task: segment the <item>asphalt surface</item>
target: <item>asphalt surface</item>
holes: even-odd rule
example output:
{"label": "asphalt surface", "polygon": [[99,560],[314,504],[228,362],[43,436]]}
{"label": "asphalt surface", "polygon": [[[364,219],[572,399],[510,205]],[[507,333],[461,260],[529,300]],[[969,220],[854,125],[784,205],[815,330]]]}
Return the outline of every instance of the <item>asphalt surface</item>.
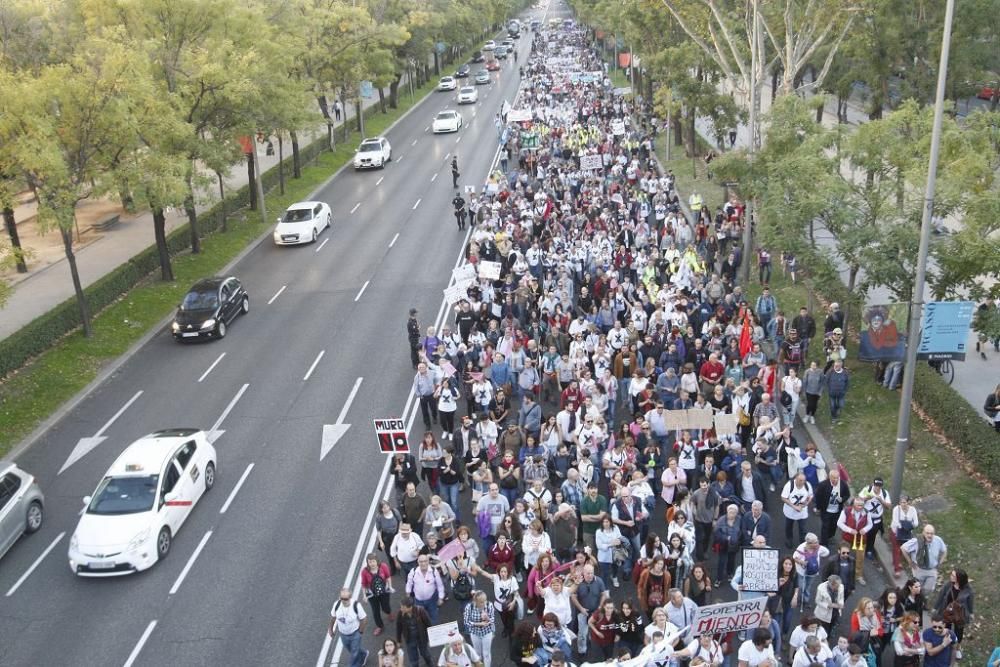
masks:
{"label": "asphalt surface", "polygon": [[[316,194],[333,207],[334,223],[315,246],[278,248],[266,240],[234,269],[251,296],[251,313],[236,320],[223,341],[180,346],[165,329],[19,459],[18,465],[36,475],[47,499],[45,523],[38,533],[21,539],[0,562],[0,593],[7,594],[0,615],[0,665],[170,665],[233,664],[316,665],[336,592],[350,576],[352,560],[386,460],[378,451],[371,418],[404,415],[412,379],[405,329],[408,308],[419,308],[421,327],[431,325],[464,241],[451,212],[451,156],[458,154],[462,185],[482,186],[498,145],[493,118],[505,99],[513,102],[518,84],[517,65],[511,58],[480,92],[479,104],[456,107],[454,92],[432,94],[388,132],[394,159],[383,171],[343,171]],[[135,439],[161,428],[191,426],[207,429],[221,428],[217,482],[179,531],[168,558],[142,574],[96,581],[77,578],[68,568],[66,553],[85,496],[91,493],[113,460]],[[93,435],[141,390],[142,394],[102,433],[107,439],[59,474],[79,439]],[[351,427],[323,461],[319,461],[323,424],[334,424],[357,384],[357,390],[342,420]],[[458,134],[433,135],[429,129],[434,114],[444,108],[459,108],[466,122]],[[522,62],[529,50],[530,36],[517,43]]]}

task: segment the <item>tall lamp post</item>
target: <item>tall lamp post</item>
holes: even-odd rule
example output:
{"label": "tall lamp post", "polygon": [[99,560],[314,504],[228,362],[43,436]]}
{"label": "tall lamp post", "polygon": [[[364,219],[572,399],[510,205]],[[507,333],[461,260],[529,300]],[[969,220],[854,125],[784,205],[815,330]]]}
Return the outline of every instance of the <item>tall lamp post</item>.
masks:
{"label": "tall lamp post", "polygon": [[931,223],[934,205],[940,141],[942,127],[945,89],[951,37],[951,31],[955,0],[947,0],[944,20],[941,51],[938,72],[931,144],[926,186],[923,205],[915,280],[911,300],[911,312],[907,339],[904,375],[900,401],[891,490],[892,497],[898,502],[902,489],[905,459],[910,437],[910,414],[917,353],[921,324]]}
{"label": "tall lamp post", "polygon": [[[750,142],[748,151],[751,162],[757,150],[758,90],[759,86],[758,65],[760,60],[759,47],[759,11],[758,0],[753,0],[753,20],[751,36],[750,102],[749,117]],[[743,233],[743,250],[741,262],[741,269],[742,281],[745,286],[749,286],[751,271],[751,261],[752,231],[755,208],[752,196],[748,201]]]}

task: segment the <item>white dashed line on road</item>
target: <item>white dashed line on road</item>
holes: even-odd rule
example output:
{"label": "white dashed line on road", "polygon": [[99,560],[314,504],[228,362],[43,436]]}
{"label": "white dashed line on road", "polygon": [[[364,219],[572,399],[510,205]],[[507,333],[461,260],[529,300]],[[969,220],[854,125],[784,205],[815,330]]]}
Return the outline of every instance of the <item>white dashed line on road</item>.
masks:
{"label": "white dashed line on road", "polygon": [[168,595],[174,595],[178,590],[206,544],[212,535],[212,531],[208,531],[203,537],[194,551],[176,580],[170,590]]}
{"label": "white dashed line on road", "polygon": [[384,179],[384,175],[377,180],[377,181],[375,185],[377,186],[381,184]]}
{"label": "white dashed line on road", "polygon": [[318,364],[325,354],[325,350],[321,350],[303,378],[303,381],[307,381],[315,369]]}
{"label": "white dashed line on road", "polygon": [[456,144],[460,142],[462,138],[462,136],[458,136],[460,137],[457,137],[455,142]]}
{"label": "white dashed line on road", "polygon": [[62,531],[36,559],[25,572],[6,593],[6,597],[11,597],[29,577],[46,557],[58,544],[62,540],[66,533]]}
{"label": "white dashed line on road", "polygon": [[438,173],[434,173],[429,181],[434,182],[436,179],[438,175]]}
{"label": "white dashed line on road", "polygon": [[390,248],[392,248],[399,237],[399,233],[396,233],[391,241],[389,245]]}
{"label": "white dashed line on road", "polygon": [[430,126],[429,126],[425,128],[425,132],[428,132],[430,130]]}
{"label": "white dashed line on road", "polygon": [[359,301],[364,292],[368,285],[369,285],[370,281],[366,281],[361,288],[354,300],[355,302]]}
{"label": "white dashed line on road", "polygon": [[153,620],[146,628],[124,664],[124,667],[132,667],[139,655],[144,645],[148,640],[157,624],[157,620]]}
{"label": "white dashed line on road", "polygon": [[418,207],[422,200],[418,198],[418,199],[415,203],[412,208],[412,210],[416,210],[417,206]]}
{"label": "white dashed line on road", "polygon": [[250,463],[227,498],[219,513],[221,514],[225,514],[239,491],[254,467],[255,463]]}
{"label": "white dashed line on road", "polygon": [[224,351],[209,367],[201,376],[196,382],[201,383],[224,357],[227,355]]}
{"label": "white dashed line on road", "polygon": [[328,242],[330,238],[327,238],[318,246],[315,252],[319,253]]}
{"label": "white dashed line on road", "polygon": [[451,156],[451,153],[449,151],[444,158],[444,160],[446,163]]}
{"label": "white dashed line on road", "polygon": [[418,140],[419,139],[415,139],[411,144],[411,146],[415,146],[417,144]]}
{"label": "white dashed line on road", "polygon": [[267,305],[271,305],[285,290],[287,287],[287,285],[283,285],[271,298],[267,303]]}
{"label": "white dashed line on road", "polygon": [[351,209],[350,213],[352,214],[359,208],[360,204],[360,202],[359,202],[355,204],[355,206]]}

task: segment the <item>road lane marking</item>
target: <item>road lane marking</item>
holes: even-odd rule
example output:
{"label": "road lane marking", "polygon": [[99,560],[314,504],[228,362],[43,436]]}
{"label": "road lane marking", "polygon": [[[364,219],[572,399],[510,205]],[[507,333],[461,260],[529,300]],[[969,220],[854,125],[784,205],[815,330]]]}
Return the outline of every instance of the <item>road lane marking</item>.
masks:
{"label": "road lane marking", "polygon": [[329,239],[330,238],[327,238],[317,247],[315,252],[317,252],[317,253],[322,250],[324,246],[328,243]]}
{"label": "road lane marking", "polygon": [[390,243],[389,246],[391,248],[393,247],[396,241],[399,237],[399,233],[396,233]]}
{"label": "road lane marking", "polygon": [[363,294],[363,293],[367,287],[369,285],[370,281],[366,281],[361,288],[353,301],[358,302]]}
{"label": "road lane marking", "polygon": [[384,179],[384,175],[377,180],[377,181],[375,185],[377,186],[381,184]]}
{"label": "road lane marking", "polygon": [[403,155],[402,154],[395,158],[395,160],[397,163],[403,159]]}
{"label": "road lane marking", "polygon": [[146,628],[139,640],[133,649],[127,660],[124,664],[124,667],[132,667],[139,655],[144,645],[148,640],[157,624],[157,620],[153,620]]}
{"label": "road lane marking", "polygon": [[350,210],[350,214],[352,214],[359,208],[360,204],[360,202],[357,202],[354,207]]}
{"label": "road lane marking", "polygon": [[322,433],[320,461],[322,462],[329,453],[350,428],[352,424],[345,424],[344,420],[352,404],[363,381],[363,377],[358,377],[353,386],[351,391],[334,424],[324,424]]}
{"label": "road lane marking", "polygon": [[434,182],[436,179],[438,175],[438,173],[436,173],[430,178],[431,182]]}
{"label": "road lane marking", "polygon": [[287,287],[287,285],[283,285],[271,298],[267,303],[267,305],[271,305],[285,290]]}
{"label": "road lane marking", "polygon": [[209,367],[201,376],[196,382],[201,383],[226,355],[224,351]]}
{"label": "road lane marking", "polygon": [[45,558],[58,544],[62,540],[66,533],[62,531],[35,560],[24,573],[6,593],[6,597],[11,597],[30,576]]}
{"label": "road lane marking", "polygon": [[143,390],[140,390],[102,426],[102,428],[90,437],[81,438],[77,443],[67,459],[57,474],[60,474],[76,462],[103,442],[107,438],[103,435],[123,413],[143,394]]}
{"label": "road lane marking", "polygon": [[477,110],[475,109],[473,109],[472,114],[473,117],[475,117],[477,113]]}
{"label": "road lane marking", "polygon": [[449,151],[444,158],[444,160],[446,163],[451,156],[451,153]]}
{"label": "road lane marking", "polygon": [[212,535],[211,529],[205,534],[192,554],[170,590],[168,595],[174,595],[178,590],[201,552]]}
{"label": "road lane marking", "polygon": [[419,139],[415,139],[411,144],[411,146],[415,146],[417,144],[418,140]]}
{"label": "road lane marking", "polygon": [[206,434],[210,442],[213,443],[226,431],[219,429],[223,422],[241,398],[249,386],[249,383],[245,383],[230,402],[211,428]]}
{"label": "road lane marking", "polygon": [[321,350],[303,378],[303,381],[307,381],[315,369],[318,364],[325,354],[325,350]]}
{"label": "road lane marking", "polygon": [[425,128],[425,132],[428,132],[430,130],[430,126],[429,126]]}
{"label": "road lane marking", "polygon": [[456,144],[460,142],[462,138],[462,136],[458,136],[455,142]]}
{"label": "road lane marking", "polygon": [[251,462],[247,467],[235,486],[227,498],[219,513],[221,514],[225,514],[252,470],[255,464]]}
{"label": "road lane marking", "polygon": [[419,197],[418,199],[415,203],[412,208],[412,210],[416,210],[417,206],[418,207],[422,200]]}

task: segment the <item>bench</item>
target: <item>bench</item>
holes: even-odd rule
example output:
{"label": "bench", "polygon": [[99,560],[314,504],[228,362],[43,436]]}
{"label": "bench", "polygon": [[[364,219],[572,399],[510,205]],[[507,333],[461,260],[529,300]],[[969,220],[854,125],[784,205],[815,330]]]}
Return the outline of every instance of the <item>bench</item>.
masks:
{"label": "bench", "polygon": [[102,220],[96,222],[91,225],[90,229],[97,232],[106,232],[110,230],[118,224],[120,220],[120,215],[116,214],[107,217]]}

